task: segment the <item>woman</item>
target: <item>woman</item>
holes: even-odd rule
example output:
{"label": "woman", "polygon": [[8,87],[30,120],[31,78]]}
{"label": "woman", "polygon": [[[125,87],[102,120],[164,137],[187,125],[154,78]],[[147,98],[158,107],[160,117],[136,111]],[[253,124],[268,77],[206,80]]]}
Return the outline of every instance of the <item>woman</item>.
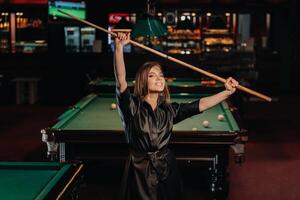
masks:
{"label": "woman", "polygon": [[129,149],[129,157],[125,169],[121,187],[121,198],[128,200],[171,200],[182,199],[182,186],[180,176],[178,171],[175,157],[167,147],[170,140],[173,125],[187,118],[200,113],[224,100],[235,92],[238,82],[231,78],[228,78],[225,84],[225,90],[217,94],[189,103],[171,103],[169,93],[161,67],[157,62],[147,62],[138,70],[135,80],[134,94],[131,95],[127,86],[125,65],[123,55],[123,46],[129,42],[130,35],[125,33],[117,33],[115,44],[114,67],[117,87],[116,92],[120,116],[122,120]]}

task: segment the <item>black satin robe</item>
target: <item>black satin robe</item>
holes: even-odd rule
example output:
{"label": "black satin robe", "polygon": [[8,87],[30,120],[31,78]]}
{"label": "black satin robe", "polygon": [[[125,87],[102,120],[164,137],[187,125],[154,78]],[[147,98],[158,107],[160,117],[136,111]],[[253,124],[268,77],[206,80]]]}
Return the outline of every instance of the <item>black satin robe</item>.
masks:
{"label": "black satin robe", "polygon": [[128,159],[125,168],[121,186],[120,198],[125,200],[174,200],[182,198],[182,185],[180,176],[178,171],[175,157],[167,147],[171,137],[173,124],[177,123],[187,118],[200,113],[199,110],[199,100],[189,103],[172,103],[170,104],[164,103],[160,97],[157,107],[154,111],[149,103],[143,100],[137,98],[130,94],[128,87],[122,94],[117,90],[116,94],[118,104],[119,112],[125,131],[126,140],[130,150]]}

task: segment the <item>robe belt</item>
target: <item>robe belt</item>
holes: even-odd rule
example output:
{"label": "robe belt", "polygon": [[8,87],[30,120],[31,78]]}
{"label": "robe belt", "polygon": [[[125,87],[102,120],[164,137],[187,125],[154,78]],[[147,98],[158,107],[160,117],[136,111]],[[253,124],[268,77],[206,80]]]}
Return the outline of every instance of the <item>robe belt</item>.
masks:
{"label": "robe belt", "polygon": [[169,149],[167,148],[162,148],[162,149],[152,152],[143,152],[131,151],[132,155],[136,157],[136,156],[139,157],[141,156],[150,161],[150,163],[154,170],[157,178],[157,181],[161,181],[166,180],[169,174],[169,166],[168,157]]}

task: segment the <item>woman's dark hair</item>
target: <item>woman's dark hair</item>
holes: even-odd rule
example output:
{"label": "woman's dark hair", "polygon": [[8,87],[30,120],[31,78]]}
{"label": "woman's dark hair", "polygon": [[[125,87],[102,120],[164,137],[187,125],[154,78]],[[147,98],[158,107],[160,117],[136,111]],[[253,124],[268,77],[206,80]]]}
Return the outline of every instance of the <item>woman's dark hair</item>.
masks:
{"label": "woman's dark hair", "polygon": [[[134,95],[139,98],[143,99],[148,93],[148,75],[152,67],[159,67],[161,70],[162,72],[162,68],[161,66],[158,62],[154,62],[150,61],[152,62],[147,62],[145,63],[141,66],[136,74],[135,80],[134,91]],[[170,103],[170,95],[169,90],[167,86],[167,84],[165,84],[164,89],[162,93],[163,98],[164,102]]]}

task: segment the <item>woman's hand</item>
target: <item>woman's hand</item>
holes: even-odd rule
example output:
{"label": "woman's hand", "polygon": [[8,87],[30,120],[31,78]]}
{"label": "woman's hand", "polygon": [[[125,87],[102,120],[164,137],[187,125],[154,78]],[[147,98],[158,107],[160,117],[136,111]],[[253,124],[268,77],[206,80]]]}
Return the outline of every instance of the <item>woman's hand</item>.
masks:
{"label": "woman's hand", "polygon": [[116,48],[120,47],[124,48],[122,47],[129,43],[130,37],[130,33],[118,32],[117,33],[117,37],[116,35],[115,40]]}
{"label": "woman's hand", "polygon": [[237,81],[231,77],[230,77],[226,80],[225,84],[226,92],[227,90],[229,95],[233,94],[236,90],[236,88],[237,88],[239,84],[238,81]]}

